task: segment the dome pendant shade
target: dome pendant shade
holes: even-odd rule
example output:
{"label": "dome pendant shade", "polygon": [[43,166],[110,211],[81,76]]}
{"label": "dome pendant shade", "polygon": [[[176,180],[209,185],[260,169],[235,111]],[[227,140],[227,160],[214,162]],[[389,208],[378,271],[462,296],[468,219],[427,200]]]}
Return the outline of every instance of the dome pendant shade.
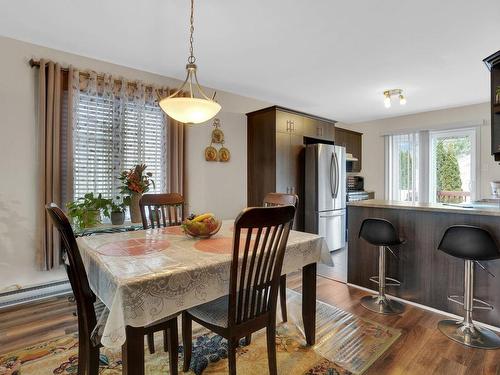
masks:
{"label": "dome pendant shade", "polygon": [[167,97],[159,100],[159,105],[164,112],[173,119],[180,122],[190,124],[196,124],[206,122],[212,118],[221,110],[221,106],[213,100],[207,99],[187,97]]}

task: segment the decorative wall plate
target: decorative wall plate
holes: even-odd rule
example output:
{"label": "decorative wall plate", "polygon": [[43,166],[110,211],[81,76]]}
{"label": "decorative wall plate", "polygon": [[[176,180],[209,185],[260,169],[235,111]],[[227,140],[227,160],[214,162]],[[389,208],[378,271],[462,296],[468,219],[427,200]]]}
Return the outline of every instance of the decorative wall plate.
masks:
{"label": "decorative wall plate", "polygon": [[217,155],[218,155],[217,151],[214,147],[210,146],[207,146],[205,150],[205,157],[206,161],[217,161]]}
{"label": "decorative wall plate", "polygon": [[230,159],[230,152],[227,148],[223,147],[222,146],[219,150],[218,155],[219,153],[219,161],[222,162],[228,162]]}
{"label": "decorative wall plate", "polygon": [[219,144],[225,143],[224,142],[224,134],[222,130],[218,128],[215,128],[212,132],[212,143]]}

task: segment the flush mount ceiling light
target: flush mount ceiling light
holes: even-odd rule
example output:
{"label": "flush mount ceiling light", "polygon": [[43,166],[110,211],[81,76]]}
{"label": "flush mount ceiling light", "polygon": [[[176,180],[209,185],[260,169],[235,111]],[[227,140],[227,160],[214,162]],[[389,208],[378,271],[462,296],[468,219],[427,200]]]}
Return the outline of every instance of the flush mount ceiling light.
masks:
{"label": "flush mount ceiling light", "polygon": [[384,91],[383,96],[384,94],[384,104],[386,108],[390,108],[391,106],[391,97],[394,96],[398,96],[400,105],[405,105],[406,103],[406,99],[404,95],[403,94],[403,90],[401,89],[391,89],[393,90],[388,90]]}
{"label": "flush mount ceiling light", "polygon": [[[183,123],[196,124],[206,122],[212,118],[221,110],[221,106],[214,100],[216,93],[210,98],[205,94],[198,81],[196,72],[197,68],[195,63],[196,59],[193,52],[194,15],[194,0],[191,0],[190,33],[190,53],[186,67],[187,73],[186,79],[178,90],[168,97],[159,98],[159,105],[164,112],[173,119]],[[183,91],[188,86],[188,96],[182,96]],[[198,95],[196,97],[194,90],[196,90]]]}

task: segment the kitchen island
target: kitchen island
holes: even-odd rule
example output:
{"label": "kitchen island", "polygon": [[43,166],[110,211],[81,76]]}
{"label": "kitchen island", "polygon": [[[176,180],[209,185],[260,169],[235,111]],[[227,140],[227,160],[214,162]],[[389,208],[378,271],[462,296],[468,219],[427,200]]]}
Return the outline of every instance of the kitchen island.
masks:
{"label": "kitchen island", "polygon": [[[378,274],[378,248],[357,237],[363,220],[370,217],[388,219],[398,229],[400,237],[407,241],[394,250],[399,258],[387,254],[387,276],[396,278],[403,284],[399,287],[387,287],[388,294],[440,310],[463,316],[463,307],[447,300],[448,295],[463,295],[464,261],[436,250],[446,229],[452,225],[461,224],[478,226],[488,230],[500,244],[500,207],[490,204],[467,206],[375,200],[366,200],[348,203],[348,283],[375,290],[377,285],[369,281],[369,277]],[[474,319],[500,328],[500,260],[481,262],[497,277],[491,277],[477,265],[474,283],[475,297],[486,301],[494,306],[494,310],[474,310]]]}

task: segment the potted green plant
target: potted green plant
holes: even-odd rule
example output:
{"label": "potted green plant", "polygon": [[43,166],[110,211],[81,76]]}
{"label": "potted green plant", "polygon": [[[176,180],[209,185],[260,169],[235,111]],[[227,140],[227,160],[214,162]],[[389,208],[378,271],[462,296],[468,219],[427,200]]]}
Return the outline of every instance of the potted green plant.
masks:
{"label": "potted green plant", "polygon": [[103,198],[101,193],[96,196],[91,192],[86,194],[78,199],[67,204],[68,214],[73,220],[73,223],[80,228],[87,228],[95,226],[101,222],[101,213],[106,217],[110,217],[109,208],[111,200]]}
{"label": "potted green plant", "polygon": [[149,191],[150,184],[155,188],[154,182],[151,178],[153,173],[147,172],[145,174],[146,164],[139,164],[127,171],[123,171],[118,179],[123,182],[120,188],[120,192],[125,195],[130,195],[130,214],[132,223],[138,223],[142,222],[139,204],[140,199],[143,193]]}
{"label": "potted green plant", "polygon": [[129,205],[130,197],[126,197],[116,196],[115,200],[112,200],[110,204],[111,218],[111,223],[114,225],[123,225],[125,218],[125,211],[127,206]]}

